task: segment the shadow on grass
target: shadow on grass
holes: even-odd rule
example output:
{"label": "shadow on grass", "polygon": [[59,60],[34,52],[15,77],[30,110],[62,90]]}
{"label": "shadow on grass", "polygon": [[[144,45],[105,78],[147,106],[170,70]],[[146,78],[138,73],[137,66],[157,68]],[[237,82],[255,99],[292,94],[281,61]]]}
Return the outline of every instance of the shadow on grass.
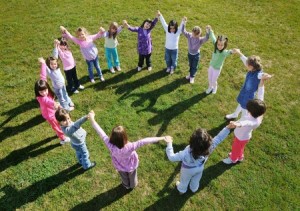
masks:
{"label": "shadow on grass", "polygon": [[162,124],[156,136],[161,136],[167,128],[172,119],[176,117],[180,114],[187,110],[195,104],[197,103],[207,96],[208,95],[204,92],[200,94],[198,94],[186,100],[180,102],[164,110],[161,110],[157,112],[156,116],[155,116],[147,121],[151,125],[156,125],[162,123]]}
{"label": "shadow on grass", "polygon": [[9,155],[4,158],[0,160],[0,173],[11,166],[15,166],[25,160],[36,157],[39,155],[51,150],[61,145],[59,143],[52,145],[39,149],[38,148],[43,145],[46,144],[52,140],[56,138],[56,136],[52,136],[54,137],[49,137],[37,143],[33,144],[30,145],[21,149],[16,150],[12,151]]}
{"label": "shadow on grass", "polygon": [[208,133],[213,137],[215,137],[225,126],[229,124],[230,123],[226,121],[224,122],[217,127],[212,129],[208,130]]}
{"label": "shadow on grass", "polygon": [[130,192],[130,190],[126,190],[120,183],[120,185],[106,192],[102,193],[94,198],[87,202],[78,204],[78,205],[71,209],[71,211],[93,210],[100,210],[108,206],[114,202],[118,200],[128,193]]}
{"label": "shadow on grass", "polygon": [[85,171],[77,164],[76,164],[64,170],[57,174],[37,182],[21,190],[17,190],[16,188],[11,185],[7,185],[1,188],[0,191],[2,197],[0,200],[0,210],[15,210],[21,207],[26,204],[34,201],[41,196],[54,189],[66,182],[70,180],[83,173]]}
{"label": "shadow on grass", "polygon": [[10,127],[5,127],[1,128],[3,129],[0,133],[0,138],[1,136],[0,143],[7,138],[18,134],[27,130],[45,121],[45,120],[41,115],[37,115],[29,120],[28,121],[16,126]]}
{"label": "shadow on grass", "polygon": [[162,191],[158,193],[160,197],[163,193],[168,193],[168,195],[164,197],[162,197],[157,201],[156,202],[145,209],[143,210],[181,210],[184,206],[190,197],[194,196],[196,194],[207,186],[208,186],[210,182],[218,177],[226,171],[235,165],[226,165],[221,161],[216,164],[205,169],[203,173],[203,175],[200,181],[200,188],[196,193],[192,193],[189,189],[185,194],[181,195],[180,195],[174,184],[174,188],[169,188],[170,183],[174,180],[174,178],[180,169],[181,163],[179,163],[174,172],[170,177],[167,182],[167,183]]}

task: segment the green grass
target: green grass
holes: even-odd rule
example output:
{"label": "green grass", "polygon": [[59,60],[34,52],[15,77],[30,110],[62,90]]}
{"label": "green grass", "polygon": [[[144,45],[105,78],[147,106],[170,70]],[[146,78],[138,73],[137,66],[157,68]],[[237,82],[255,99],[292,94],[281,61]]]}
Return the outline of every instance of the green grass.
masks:
{"label": "green grass", "polygon": [[[299,194],[299,128],[300,124],[299,99],[299,61],[300,31],[299,24],[300,4],[299,0],[257,1],[162,1],[74,1],[12,1],[0,1],[0,16],[2,33],[0,37],[1,58],[0,67],[1,96],[0,137],[0,210],[145,210],[219,210],[223,209],[232,210],[296,210],[300,209]],[[209,23],[217,34],[226,34],[229,38],[229,48],[240,48],[245,55],[260,55],[265,71],[276,76],[266,84],[265,100],[268,106],[263,123],[253,134],[251,141],[247,146],[245,152],[246,159],[241,165],[226,166],[220,162],[230,150],[232,134],[224,141],[208,159],[198,193],[179,196],[174,187],[175,182],[179,177],[180,163],[170,163],[165,156],[165,143],[143,147],[138,150],[140,165],[138,169],[139,186],[127,195],[119,186],[120,178],[112,165],[110,156],[108,151],[88,122],[82,126],[88,131],[87,141],[91,159],[97,161],[97,166],[90,171],[84,172],[76,167],[75,153],[69,145],[61,146],[50,126],[41,117],[38,104],[34,97],[33,86],[39,75],[38,57],[48,57],[51,53],[54,39],[60,35],[59,26],[64,25],[72,34],[78,26],[84,26],[92,33],[96,33],[100,26],[107,28],[111,21],[121,22],[125,18],[132,26],[139,26],[145,18],[154,18],[157,8],[161,11],[167,22],[173,18],[179,22],[184,15],[188,17],[187,30],[191,30],[193,26],[199,25],[203,30]],[[165,74],[164,50],[165,34],[159,22],[152,33],[154,50],[152,55],[153,67],[152,73],[145,70],[138,73],[133,69],[137,66],[136,41],[136,34],[125,30],[118,36],[119,44],[118,49],[121,62],[122,72],[112,75],[107,69],[104,56],[103,39],[96,41],[99,52],[100,62],[106,80],[103,84],[97,80],[95,85],[88,82],[86,64],[81,55],[78,47],[70,43],[77,65],[78,73],[81,83],[87,88],[79,94],[71,96],[76,105],[76,110],[72,112],[72,119],[77,119],[92,109],[96,112],[96,119],[108,134],[115,125],[120,124],[125,126],[131,141],[148,136],[170,135],[174,137],[174,146],[177,151],[186,147],[190,134],[198,127],[207,128],[213,136],[226,124],[223,117],[237,106],[235,99],[244,80],[245,70],[238,56],[231,56],[226,61],[219,80],[219,89],[217,95],[203,95],[207,85],[207,71],[213,47],[209,41],[201,49],[201,66],[194,85],[189,85],[184,78],[188,71],[187,52],[187,39],[181,36],[179,46],[179,65],[174,76]]]}

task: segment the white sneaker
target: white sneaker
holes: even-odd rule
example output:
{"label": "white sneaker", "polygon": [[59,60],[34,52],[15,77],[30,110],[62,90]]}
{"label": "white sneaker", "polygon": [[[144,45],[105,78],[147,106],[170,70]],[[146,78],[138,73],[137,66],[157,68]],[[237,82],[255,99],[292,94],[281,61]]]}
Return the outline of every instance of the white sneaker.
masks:
{"label": "white sneaker", "polygon": [[206,90],[206,94],[212,93],[210,92],[214,89],[213,88],[209,88]]}
{"label": "white sneaker", "polygon": [[78,94],[79,92],[80,91],[76,90],[72,93]]}
{"label": "white sneaker", "polygon": [[141,71],[142,69],[143,68],[138,66],[137,69],[137,71]]}
{"label": "white sneaker", "polygon": [[148,67],[148,71],[151,71],[152,69],[152,67]]}
{"label": "white sneaker", "polygon": [[114,68],[110,68],[110,72],[112,73],[116,73],[115,72]]}
{"label": "white sneaker", "polygon": [[174,69],[171,68],[170,74],[173,74],[174,73]]}
{"label": "white sneaker", "polygon": [[69,112],[74,110],[76,108],[72,107],[69,107],[68,112],[69,110]]}
{"label": "white sneaker", "polygon": [[70,142],[70,138],[68,137],[64,138],[66,139],[60,141],[60,144],[63,145]]}
{"label": "white sneaker", "polygon": [[[176,181],[176,188],[180,183],[180,181]],[[184,194],[184,193],[179,191],[180,196],[181,195]]]}
{"label": "white sneaker", "polygon": [[216,86],[214,89],[213,87],[212,94],[216,94],[217,92],[218,87]]}
{"label": "white sneaker", "polygon": [[102,74],[100,77],[100,79],[103,83],[105,80]]}
{"label": "white sneaker", "polygon": [[86,87],[83,86],[81,84],[78,88],[82,90]]}
{"label": "white sneaker", "polygon": [[118,66],[116,67],[117,71],[121,71],[121,70],[120,66]]}
{"label": "white sneaker", "polygon": [[190,83],[193,84],[195,79],[194,77],[190,77]]}
{"label": "white sneaker", "polygon": [[185,77],[188,81],[190,79],[190,75],[188,75]]}
{"label": "white sneaker", "polygon": [[224,159],[223,158],[223,163],[228,164],[233,164],[234,162],[228,157]]}
{"label": "white sneaker", "polygon": [[168,73],[169,73],[171,69],[168,67],[166,71]]}
{"label": "white sneaker", "polygon": [[234,113],[226,115],[226,119],[236,119],[238,116]]}
{"label": "white sneaker", "polygon": [[95,80],[93,79],[89,80],[92,82],[90,83],[95,83]]}

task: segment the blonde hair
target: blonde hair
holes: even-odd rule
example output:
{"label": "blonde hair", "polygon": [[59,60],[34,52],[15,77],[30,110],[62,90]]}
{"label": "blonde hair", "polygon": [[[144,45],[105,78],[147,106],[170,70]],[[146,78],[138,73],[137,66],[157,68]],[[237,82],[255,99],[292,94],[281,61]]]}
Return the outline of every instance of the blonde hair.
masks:
{"label": "blonde hair", "polygon": [[202,32],[200,27],[198,26],[194,26],[192,30],[192,32],[196,35],[197,35],[201,36]]}
{"label": "blonde hair", "polygon": [[78,27],[75,33],[76,33],[77,38],[79,36],[77,35],[81,32],[82,32],[86,35],[88,35],[89,34],[87,30],[85,29],[87,28],[82,27]]}

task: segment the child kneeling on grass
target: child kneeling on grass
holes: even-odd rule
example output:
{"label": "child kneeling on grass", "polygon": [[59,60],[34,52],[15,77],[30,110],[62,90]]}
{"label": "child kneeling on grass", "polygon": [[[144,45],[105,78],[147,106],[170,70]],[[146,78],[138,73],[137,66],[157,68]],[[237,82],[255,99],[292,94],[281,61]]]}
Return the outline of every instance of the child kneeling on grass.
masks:
{"label": "child kneeling on grass", "polygon": [[80,126],[89,118],[89,115],[84,116],[79,119],[75,122],[72,122],[72,121],[68,112],[64,109],[58,109],[55,114],[56,120],[60,123],[63,133],[70,138],[71,142],[71,146],[73,147],[76,152],[76,156],[79,164],[82,165],[83,169],[87,170],[93,168],[96,164],[96,162],[91,162],[89,158],[89,152],[87,148],[86,143],[85,141],[87,132]]}

